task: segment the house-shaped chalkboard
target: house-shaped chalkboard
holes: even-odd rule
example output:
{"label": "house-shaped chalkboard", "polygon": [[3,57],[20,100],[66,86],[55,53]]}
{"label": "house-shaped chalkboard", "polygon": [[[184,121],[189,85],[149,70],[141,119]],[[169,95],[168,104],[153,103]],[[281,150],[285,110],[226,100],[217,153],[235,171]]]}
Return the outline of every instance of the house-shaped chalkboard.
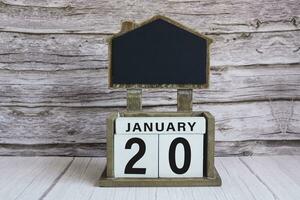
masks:
{"label": "house-shaped chalkboard", "polygon": [[156,16],[141,24],[135,25],[128,30],[122,31],[112,37],[110,41],[109,60],[109,86],[115,88],[165,88],[207,88],[209,81],[209,46],[211,39],[184,26],[164,16]]}
{"label": "house-shaped chalkboard", "polygon": [[[215,119],[208,111],[192,112],[192,97],[193,89],[200,88],[207,88],[209,81],[209,46],[212,40],[164,16],[156,16],[139,25],[132,22],[123,22],[121,32],[113,36],[109,41],[109,86],[113,88],[127,88],[127,111],[112,113],[107,120],[107,166],[100,179],[100,186],[111,187],[130,186],[221,186],[221,179],[214,165],[215,131]],[[205,131],[199,136],[191,141],[197,141],[197,149],[184,158],[193,157],[198,165],[195,169],[199,172],[197,176],[184,177],[180,171],[180,176],[163,176],[163,171],[171,166],[170,150],[166,157],[161,156],[161,152],[168,152],[168,150],[162,150],[159,154],[153,153],[154,157],[147,159],[153,168],[154,175],[145,177],[146,168],[134,168],[139,171],[131,172],[127,170],[139,157],[124,156],[132,148],[126,145],[143,137],[149,137],[154,138],[152,144],[143,142],[137,146],[146,151],[135,155],[139,156],[148,151],[167,145],[167,143],[161,143],[160,138],[175,138],[172,143],[178,139],[182,140],[190,133],[180,133],[172,135],[156,136],[157,133],[147,134],[120,133],[116,128],[121,126],[120,120],[124,120],[151,121],[161,117],[174,120],[183,117],[186,121],[195,117],[204,120],[203,126]],[[177,112],[146,112],[142,110],[142,88],[177,88]],[[191,151],[191,147],[185,147],[187,152]],[[166,165],[161,164],[168,160]]]}

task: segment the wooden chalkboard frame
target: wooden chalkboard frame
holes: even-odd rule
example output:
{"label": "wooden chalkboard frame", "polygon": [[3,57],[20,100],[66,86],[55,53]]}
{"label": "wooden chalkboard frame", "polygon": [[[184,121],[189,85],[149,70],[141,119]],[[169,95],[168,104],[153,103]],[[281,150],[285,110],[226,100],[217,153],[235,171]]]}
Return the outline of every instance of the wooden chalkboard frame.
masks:
{"label": "wooden chalkboard frame", "polygon": [[[208,112],[141,112],[134,112],[129,112],[112,113],[107,120],[107,164],[106,168],[103,172],[99,181],[99,186],[106,187],[127,187],[131,186],[138,187],[153,187],[184,186],[220,186],[222,183],[221,179],[217,171],[214,166],[214,162],[215,132],[215,121],[213,116]],[[201,116],[206,118],[207,125],[207,129],[204,138],[204,159],[203,163],[204,167],[204,176],[200,178],[114,178],[114,143],[115,121],[118,116],[123,117],[182,117]]]}
{"label": "wooden chalkboard frame", "polygon": [[[113,36],[109,41],[109,76],[108,80],[110,88],[127,88],[127,112],[112,113],[107,120],[107,166],[100,177],[99,186],[108,187],[137,186],[135,187],[144,186],[152,187],[159,186],[220,186],[222,183],[221,179],[214,165],[215,131],[215,121],[213,116],[208,112],[192,112],[192,90],[195,88],[209,88],[209,77],[210,59],[209,55],[211,39],[172,20],[164,16],[158,15],[138,25],[132,22],[123,22],[121,31]],[[118,178],[114,177],[114,145],[115,123],[116,117],[156,117],[160,116],[169,117],[177,117],[184,116],[188,117],[193,116],[202,116],[206,118],[207,128],[204,138],[203,177],[197,178]],[[206,41],[206,82],[203,84],[116,84],[112,83],[112,41],[113,39],[136,29],[156,20],[161,19],[195,35],[198,36]],[[178,112],[143,112],[141,99],[142,93],[142,88],[173,88],[178,89],[177,94],[177,108]]]}
{"label": "wooden chalkboard frame", "polygon": [[[209,87],[210,63],[210,44],[214,41],[210,38],[200,33],[181,24],[165,16],[159,15],[157,15],[139,24],[135,24],[134,22],[130,22],[134,25],[130,28],[122,27],[122,29],[119,33],[115,34],[110,38],[108,40],[108,48],[109,46],[108,53],[109,60],[108,73],[109,73],[108,80],[108,84],[110,88],[160,88],[183,89],[188,89],[207,88]],[[156,20],[161,19],[166,21],[178,27],[179,28],[189,32],[193,34],[206,40],[207,45],[206,68],[206,82],[203,84],[116,84],[112,83],[112,40],[127,33],[143,26],[147,24]]]}

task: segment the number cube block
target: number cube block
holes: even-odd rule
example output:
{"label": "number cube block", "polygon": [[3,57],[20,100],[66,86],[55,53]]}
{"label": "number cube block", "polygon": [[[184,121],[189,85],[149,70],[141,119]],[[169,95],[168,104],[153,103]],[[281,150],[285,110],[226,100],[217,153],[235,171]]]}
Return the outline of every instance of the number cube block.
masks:
{"label": "number cube block", "polygon": [[159,177],[203,177],[203,134],[178,134],[166,135],[168,134],[162,135],[162,133],[159,137]]}
{"label": "number cube block", "polygon": [[115,134],[114,139],[114,171],[115,177],[124,177],[157,178],[158,176],[158,135],[141,135],[143,134],[136,135],[128,134],[124,135],[120,134]]}

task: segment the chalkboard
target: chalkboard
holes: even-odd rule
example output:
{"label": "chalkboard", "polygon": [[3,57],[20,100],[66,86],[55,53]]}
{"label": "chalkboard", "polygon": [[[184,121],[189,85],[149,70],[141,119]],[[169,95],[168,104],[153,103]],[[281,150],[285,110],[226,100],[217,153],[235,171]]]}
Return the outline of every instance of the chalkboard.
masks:
{"label": "chalkboard", "polygon": [[157,19],[143,25],[131,31],[112,38],[111,42],[110,75],[110,86],[119,85],[127,86],[138,85],[142,87],[161,87],[178,86],[178,88],[193,84],[193,88],[204,87],[208,84],[208,47],[209,43],[207,39],[180,27],[162,18]]}

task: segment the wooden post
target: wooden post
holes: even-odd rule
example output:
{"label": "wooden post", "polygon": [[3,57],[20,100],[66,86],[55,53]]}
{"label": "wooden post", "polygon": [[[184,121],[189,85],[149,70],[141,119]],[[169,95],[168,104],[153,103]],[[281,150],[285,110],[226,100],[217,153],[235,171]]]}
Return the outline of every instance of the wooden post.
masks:
{"label": "wooden post", "polygon": [[192,98],[193,90],[191,89],[178,89],[177,92],[177,111],[180,112],[192,112]]}
{"label": "wooden post", "polygon": [[127,89],[127,110],[130,111],[141,111],[142,109],[142,103],[141,99],[142,95],[142,89]]}
{"label": "wooden post", "polygon": [[132,21],[124,21],[123,23],[122,21],[121,32],[123,33],[127,32],[135,28],[136,24]]}

